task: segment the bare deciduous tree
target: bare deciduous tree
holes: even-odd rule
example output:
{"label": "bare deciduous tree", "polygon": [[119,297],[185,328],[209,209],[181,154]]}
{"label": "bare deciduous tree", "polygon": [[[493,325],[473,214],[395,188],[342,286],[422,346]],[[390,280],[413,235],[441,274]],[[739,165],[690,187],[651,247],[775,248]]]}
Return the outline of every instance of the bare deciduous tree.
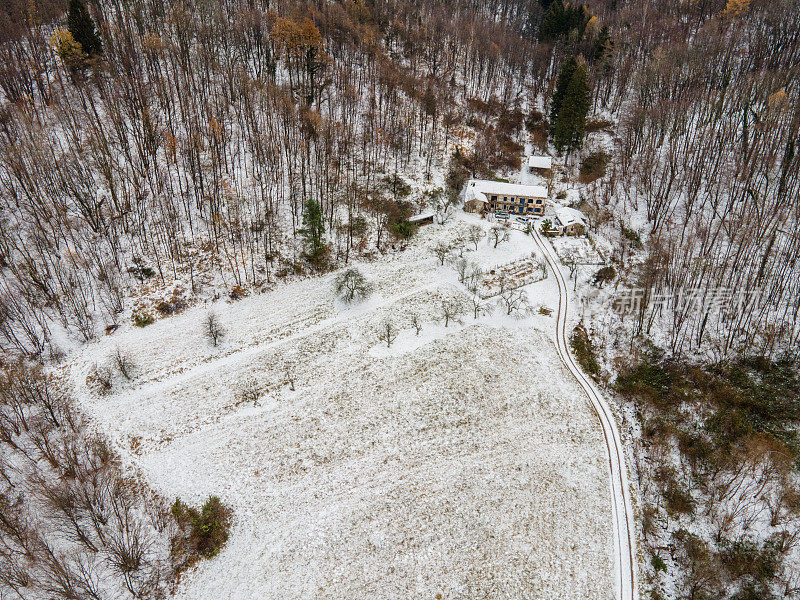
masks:
{"label": "bare deciduous tree", "polygon": [[477,251],[480,241],[486,237],[486,233],[481,226],[476,224],[469,225],[467,232],[467,238],[471,244],[473,244],[476,251]]}
{"label": "bare deciduous tree", "polygon": [[493,244],[493,248],[497,248],[500,243],[508,242],[509,238],[509,232],[508,227],[500,225],[494,225],[489,232],[489,241]]}
{"label": "bare deciduous tree", "polygon": [[464,310],[463,304],[458,299],[446,299],[442,301],[441,308],[441,312],[445,327],[447,327],[452,320],[458,322],[458,318],[463,314]]}
{"label": "bare deciduous tree", "polygon": [[214,312],[209,312],[205,318],[203,323],[204,327],[204,332],[208,340],[211,342],[212,346],[216,347],[225,335],[225,331],[218,318]]}
{"label": "bare deciduous tree", "polygon": [[390,318],[386,318],[380,326],[379,331],[378,339],[386,343],[387,347],[390,347],[395,340],[398,334],[397,330]]}
{"label": "bare deciduous tree", "polygon": [[451,245],[441,241],[439,241],[433,246],[432,251],[439,261],[442,267],[448,258],[453,250]]}
{"label": "bare deciduous tree", "polygon": [[415,330],[416,335],[419,336],[423,328],[422,322],[418,314],[416,313],[411,315],[410,321]]}
{"label": "bare deciduous tree", "polygon": [[119,347],[117,347],[114,356],[114,364],[126,380],[131,380],[133,375],[134,365],[132,359],[121,351]]}

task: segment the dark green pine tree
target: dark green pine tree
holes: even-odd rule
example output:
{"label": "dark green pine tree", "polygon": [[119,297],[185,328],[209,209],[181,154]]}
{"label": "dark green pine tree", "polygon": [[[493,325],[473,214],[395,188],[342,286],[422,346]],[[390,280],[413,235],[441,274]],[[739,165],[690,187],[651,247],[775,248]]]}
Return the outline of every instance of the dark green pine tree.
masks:
{"label": "dark green pine tree", "polygon": [[592,49],[591,56],[592,60],[598,62],[604,60],[610,53],[613,47],[613,44],[610,35],[609,29],[607,25],[603,25]]}
{"label": "dark green pine tree", "polygon": [[539,35],[539,41],[545,43],[552,42],[558,39],[562,35],[565,24],[565,9],[561,0],[555,0],[547,7],[540,26]]}
{"label": "dark green pine tree", "polygon": [[557,81],[556,87],[551,101],[550,120],[550,132],[552,136],[555,131],[555,127],[563,99],[567,89],[571,81],[577,67],[577,61],[575,57],[571,55],[562,65]]}
{"label": "dark green pine tree", "polygon": [[315,199],[309,199],[305,204],[302,223],[303,227],[298,231],[303,237],[306,247],[306,258],[312,263],[316,265],[320,265],[324,258],[326,250],[324,239],[324,223],[322,211],[320,204]]}
{"label": "dark green pine tree", "polygon": [[581,62],[577,66],[563,96],[553,131],[553,141],[556,148],[559,152],[577,150],[581,148],[585,134],[586,120],[591,101],[591,92],[589,86],[586,66]]}
{"label": "dark green pine tree", "polygon": [[85,4],[84,0],[70,0],[68,12],[68,28],[76,42],[80,43],[84,53],[91,57],[98,55],[102,53],[102,42],[96,30],[94,22],[91,17]]}

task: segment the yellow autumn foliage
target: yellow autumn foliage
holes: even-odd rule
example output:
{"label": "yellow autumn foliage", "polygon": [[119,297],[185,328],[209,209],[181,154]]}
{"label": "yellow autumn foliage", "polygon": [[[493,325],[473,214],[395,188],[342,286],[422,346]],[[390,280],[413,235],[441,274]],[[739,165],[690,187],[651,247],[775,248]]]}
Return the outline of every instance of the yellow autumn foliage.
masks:
{"label": "yellow autumn foliage", "polygon": [[84,56],[81,44],[75,40],[71,32],[64,28],[58,27],[54,31],[49,40],[50,45],[62,59],[66,61],[81,58]]}
{"label": "yellow autumn foliage", "polygon": [[751,0],[727,0],[726,7],[722,14],[733,16],[738,16],[746,11],[750,4]]}

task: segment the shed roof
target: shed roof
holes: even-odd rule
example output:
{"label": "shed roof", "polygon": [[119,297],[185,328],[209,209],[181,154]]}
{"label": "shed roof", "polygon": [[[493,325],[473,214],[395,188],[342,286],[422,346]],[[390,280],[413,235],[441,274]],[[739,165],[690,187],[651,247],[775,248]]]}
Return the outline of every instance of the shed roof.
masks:
{"label": "shed roof", "polygon": [[415,215],[408,218],[408,221],[412,223],[427,220],[433,218],[435,214],[433,210],[428,210]]}
{"label": "shed roof", "polygon": [[536,156],[532,155],[528,157],[528,164],[529,168],[548,169],[552,169],[552,158],[548,156]]}

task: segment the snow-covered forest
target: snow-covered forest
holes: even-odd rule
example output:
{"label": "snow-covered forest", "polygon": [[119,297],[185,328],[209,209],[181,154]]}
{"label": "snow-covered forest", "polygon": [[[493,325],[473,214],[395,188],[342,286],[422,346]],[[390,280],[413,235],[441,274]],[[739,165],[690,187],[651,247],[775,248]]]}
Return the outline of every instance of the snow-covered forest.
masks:
{"label": "snow-covered forest", "polygon": [[[298,236],[307,199],[321,204],[330,250],[323,262],[344,263],[353,255],[375,252],[391,242],[392,226],[415,208],[446,201],[460,179],[449,163],[457,146],[469,171],[490,175],[515,165],[528,127],[542,146],[547,141],[544,121],[559,68],[568,55],[585,56],[593,90],[588,128],[612,132],[608,173],[583,192],[600,228],[633,228],[648,240],[647,261],[626,267],[650,295],[681,288],[758,288],[762,295],[723,322],[710,321],[702,302],[641,311],[638,327],[646,331],[661,316],[669,325],[669,347],[676,352],[697,348],[710,332],[723,354],[754,346],[773,353],[792,345],[797,336],[798,280],[795,274],[798,170],[796,151],[798,31],[793,2],[597,2],[555,11],[535,2],[440,3],[436,2],[358,2],[312,3],[99,1],[88,3],[103,46],[91,59],[73,55],[53,39],[63,2],[6,2],[2,24],[0,87],[4,96],[0,133],[2,348],[29,354],[60,352],[50,344],[55,328],[84,341],[130,314],[130,299],[146,284],[165,286],[179,278],[198,288],[207,277],[222,292],[256,289],[283,275],[306,269]],[[396,177],[419,183],[412,196]]]}

